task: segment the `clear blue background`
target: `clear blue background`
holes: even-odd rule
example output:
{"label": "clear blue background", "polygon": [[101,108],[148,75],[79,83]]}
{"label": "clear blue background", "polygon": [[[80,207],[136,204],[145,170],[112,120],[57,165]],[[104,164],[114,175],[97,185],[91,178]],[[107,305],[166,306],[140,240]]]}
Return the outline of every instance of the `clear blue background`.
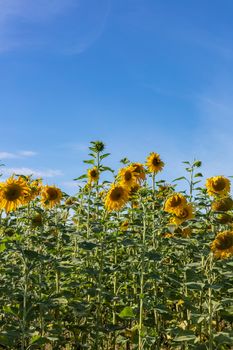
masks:
{"label": "clear blue background", "polygon": [[191,160],[195,157],[203,160],[203,170],[205,177],[219,174],[232,175],[233,89],[233,2],[229,0],[81,0],[0,0],[0,111],[1,121],[0,158],[5,165],[3,169],[4,178],[13,171],[43,175],[45,182],[58,184],[69,193],[75,191],[72,179],[83,173],[85,168],[81,160],[87,157],[89,141],[99,139],[104,141],[112,157],[106,161],[108,165],[119,167],[119,160],[125,156],[134,161],[143,161],[150,151],[159,152],[167,165],[162,176],[169,181],[183,174],[182,160]]}

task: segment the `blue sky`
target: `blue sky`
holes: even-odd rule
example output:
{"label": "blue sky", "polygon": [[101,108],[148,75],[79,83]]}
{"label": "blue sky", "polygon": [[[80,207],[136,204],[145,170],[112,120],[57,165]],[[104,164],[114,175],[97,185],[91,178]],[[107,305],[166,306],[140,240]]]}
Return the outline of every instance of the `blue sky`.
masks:
{"label": "blue sky", "polygon": [[0,109],[1,121],[0,158],[5,165],[4,177],[14,171],[26,173],[31,172],[44,177],[45,182],[57,184],[71,194],[74,190],[72,179],[83,173],[85,168],[81,161],[87,157],[89,141],[103,139],[112,155],[107,164],[118,168],[120,159],[126,156],[133,161],[143,161],[150,151],[159,152],[166,165],[163,177],[169,180],[183,174],[182,160],[191,160],[195,157],[203,160],[203,172],[206,177],[220,174],[233,175],[232,159],[233,105],[233,24],[232,20],[233,4],[232,0],[176,0],[20,0],[0,0]]}

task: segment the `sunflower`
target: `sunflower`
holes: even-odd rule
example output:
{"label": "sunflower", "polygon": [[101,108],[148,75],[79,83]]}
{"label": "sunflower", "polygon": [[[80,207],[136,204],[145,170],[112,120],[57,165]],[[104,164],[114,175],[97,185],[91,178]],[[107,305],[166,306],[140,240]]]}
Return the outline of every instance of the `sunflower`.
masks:
{"label": "sunflower", "polygon": [[33,228],[34,226],[34,228],[42,226],[43,222],[43,219],[41,214],[39,213],[38,213],[34,215],[33,216],[31,219],[31,224]]}
{"label": "sunflower", "polygon": [[105,199],[105,206],[108,211],[112,211],[115,210],[119,211],[126,203],[127,202],[129,197],[129,193],[127,189],[123,186],[119,184],[115,185],[114,183],[108,192]]}
{"label": "sunflower", "polygon": [[99,177],[99,171],[97,167],[93,167],[93,168],[88,170],[88,177],[89,183],[96,182],[98,181]]}
{"label": "sunflower", "polygon": [[161,159],[159,154],[152,152],[147,158],[146,164],[148,168],[149,172],[153,173],[157,173],[161,171],[162,170],[164,166],[164,162]]}
{"label": "sunflower", "polygon": [[55,206],[57,204],[59,204],[62,198],[62,193],[60,189],[54,186],[49,186],[47,185],[43,187],[41,193],[41,199],[42,205],[46,208],[51,208]]}
{"label": "sunflower", "polygon": [[127,231],[129,226],[129,222],[130,221],[126,220],[123,222],[122,223],[120,226],[120,231]]}
{"label": "sunflower", "polygon": [[166,201],[164,205],[164,211],[168,212],[169,213],[175,213],[181,209],[187,204],[187,200],[186,199],[182,194],[178,193],[175,193],[169,197]]}
{"label": "sunflower", "polygon": [[232,254],[233,256],[233,231],[225,231],[218,233],[215,239],[212,243],[211,245],[211,249],[213,252],[216,258],[220,258],[222,259],[230,257]]}
{"label": "sunflower", "polygon": [[130,166],[120,169],[118,176],[119,177],[119,181],[120,185],[121,185],[130,189],[134,186],[136,185],[136,181],[137,179],[136,175],[132,166]]}
{"label": "sunflower", "polygon": [[129,198],[131,201],[134,197],[135,199],[135,197],[138,192],[140,188],[140,185],[136,183],[136,184],[131,187],[129,191]]}
{"label": "sunflower", "polygon": [[175,215],[171,218],[171,223],[172,223],[178,226],[179,225],[183,223],[185,221],[192,219],[194,217],[193,208],[192,204],[186,204],[184,207],[176,211]]}
{"label": "sunflower", "polygon": [[226,196],[230,191],[230,180],[223,176],[216,176],[207,179],[206,182],[207,193],[211,196],[221,196],[219,197]]}
{"label": "sunflower", "polygon": [[146,178],[145,168],[144,168],[143,164],[139,163],[133,163],[132,166],[134,172],[136,176],[138,182],[145,180]]}
{"label": "sunflower", "polygon": [[216,218],[219,223],[224,224],[228,224],[232,223],[233,219],[232,216],[226,213],[220,213],[222,214],[218,214]]}
{"label": "sunflower", "polygon": [[42,179],[37,179],[32,181],[31,182],[29,178],[27,180],[27,184],[29,188],[29,192],[25,195],[24,200],[25,198],[25,203],[27,203],[33,200],[38,196],[39,196],[42,188]]}
{"label": "sunflower", "polygon": [[19,206],[24,204],[25,200],[25,196],[27,196],[30,190],[26,182],[22,177],[18,177],[17,179],[12,176],[8,179],[7,179],[5,183],[1,183],[0,186],[0,209],[4,209],[8,214],[8,212],[16,210]]}
{"label": "sunflower", "polygon": [[211,207],[213,211],[227,211],[232,209],[233,207],[233,201],[231,197],[224,197],[214,201],[213,202],[211,206]]}

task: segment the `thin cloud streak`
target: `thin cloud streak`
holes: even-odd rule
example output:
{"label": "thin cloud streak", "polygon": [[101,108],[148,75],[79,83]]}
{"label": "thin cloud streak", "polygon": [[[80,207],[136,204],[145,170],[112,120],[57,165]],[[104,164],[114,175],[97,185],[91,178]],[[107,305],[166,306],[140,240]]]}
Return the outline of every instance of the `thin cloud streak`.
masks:
{"label": "thin cloud streak", "polygon": [[0,151],[0,158],[1,160],[8,159],[17,159],[21,158],[32,157],[37,155],[37,153],[33,151],[26,150],[24,151],[20,151],[13,153],[14,152]]}
{"label": "thin cloud streak", "polygon": [[2,174],[5,175],[10,175],[14,174],[21,175],[32,175],[36,177],[40,177],[44,178],[45,177],[50,178],[60,176],[64,175],[62,174],[64,173],[60,170],[49,169],[45,170],[37,170],[29,168],[24,167],[14,168],[4,168],[4,166],[1,170]]}

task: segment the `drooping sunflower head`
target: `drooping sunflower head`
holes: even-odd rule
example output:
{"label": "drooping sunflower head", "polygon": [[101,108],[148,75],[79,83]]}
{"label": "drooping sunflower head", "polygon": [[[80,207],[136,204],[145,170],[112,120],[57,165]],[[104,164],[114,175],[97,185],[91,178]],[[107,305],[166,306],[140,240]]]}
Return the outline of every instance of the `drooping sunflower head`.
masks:
{"label": "drooping sunflower head", "polygon": [[36,213],[38,214],[33,215],[31,219],[31,224],[33,228],[40,227],[41,227],[43,223],[43,219],[41,214],[40,213]]}
{"label": "drooping sunflower head", "polygon": [[140,185],[137,183],[131,187],[129,193],[129,199],[132,200],[135,198],[140,188]]}
{"label": "drooping sunflower head", "polygon": [[46,208],[51,208],[60,203],[60,202],[62,198],[62,193],[60,189],[55,186],[49,186],[47,185],[43,187],[41,193],[41,201],[42,205]]}
{"label": "drooping sunflower head", "polygon": [[222,214],[218,214],[216,218],[217,221],[221,224],[231,224],[233,221],[233,217],[230,215],[226,213],[220,213]]}
{"label": "drooping sunflower head", "polygon": [[8,214],[8,212],[16,210],[19,206],[24,204],[25,202],[25,197],[29,194],[30,190],[25,179],[21,177],[15,178],[12,175],[5,183],[1,183],[0,188],[0,208],[5,210]]}
{"label": "drooping sunflower head", "polygon": [[215,239],[212,243],[211,245],[211,249],[213,252],[215,257],[218,258],[222,259],[227,258],[233,255],[233,231],[225,231],[218,233],[218,234]]}
{"label": "drooping sunflower head", "polygon": [[211,196],[220,196],[220,197],[228,195],[228,194],[230,191],[230,180],[223,176],[216,176],[207,179],[206,182],[207,193]]}
{"label": "drooping sunflower head", "polygon": [[42,188],[42,179],[39,178],[34,180],[29,179],[27,180],[27,184],[29,188],[27,195],[25,195],[25,203],[27,203],[33,200],[38,196],[39,196]]}
{"label": "drooping sunflower head", "polygon": [[172,223],[178,226],[179,225],[183,223],[185,221],[190,220],[194,217],[194,213],[192,204],[186,204],[184,207],[176,211],[174,216],[171,219],[171,223]]}
{"label": "drooping sunflower head", "polygon": [[128,187],[126,188],[130,189],[137,184],[136,179],[137,181],[137,178],[135,174],[134,169],[132,166],[130,166],[120,169],[118,176],[119,178],[119,183],[123,186]]}
{"label": "drooping sunflower head", "polygon": [[176,211],[176,212],[172,218],[171,219],[171,223],[172,223],[178,226],[179,225],[183,223],[185,221],[190,220],[194,218],[194,213],[192,204],[188,203],[190,204],[187,204],[182,208]]}
{"label": "drooping sunflower head", "polygon": [[119,184],[115,185],[114,183],[108,192],[105,198],[105,206],[108,211],[114,211],[114,210],[118,211],[127,203],[129,196],[129,194],[128,189],[123,186]]}
{"label": "drooping sunflower head", "polygon": [[169,197],[168,198],[165,203],[164,206],[164,211],[168,212],[169,213],[175,213],[184,207],[187,203],[187,201],[185,197],[180,193],[175,193]]}
{"label": "drooping sunflower head", "polygon": [[127,231],[129,226],[129,222],[130,221],[126,220],[125,221],[121,223],[120,230],[121,231]]}
{"label": "drooping sunflower head", "polygon": [[231,197],[227,196],[228,197],[223,197],[216,200],[212,203],[211,207],[213,211],[227,211],[232,209],[233,207],[233,201]]}
{"label": "drooping sunflower head", "polygon": [[136,177],[139,182],[145,180],[146,178],[146,174],[145,169],[143,165],[144,164],[138,163],[133,163],[132,166],[134,172]]}
{"label": "drooping sunflower head", "polygon": [[96,182],[98,181],[99,177],[99,171],[97,167],[93,167],[93,168],[88,170],[88,177],[89,183]]}
{"label": "drooping sunflower head", "polygon": [[161,171],[162,170],[164,166],[164,162],[161,159],[159,154],[154,152],[153,152],[147,157],[146,164],[149,172],[153,173],[157,173]]}

